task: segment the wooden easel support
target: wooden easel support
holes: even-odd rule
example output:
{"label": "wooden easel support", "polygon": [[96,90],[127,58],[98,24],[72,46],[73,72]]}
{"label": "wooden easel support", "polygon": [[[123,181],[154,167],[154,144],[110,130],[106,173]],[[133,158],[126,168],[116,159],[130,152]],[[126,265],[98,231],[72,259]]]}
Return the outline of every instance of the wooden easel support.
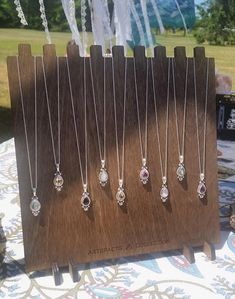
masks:
{"label": "wooden easel support", "polygon": [[78,282],[80,280],[80,276],[78,270],[78,266],[72,261],[74,260],[70,260],[69,263],[69,272],[71,276],[73,282]]}
{"label": "wooden easel support", "polygon": [[55,286],[61,285],[63,281],[62,276],[62,274],[61,274],[58,266],[57,263],[53,263],[55,264],[52,264],[52,274],[54,278]]}
{"label": "wooden easel support", "polygon": [[184,245],[183,250],[183,254],[190,264],[195,263],[194,251],[192,247],[188,245]]}
{"label": "wooden easel support", "polygon": [[215,260],[216,258],[215,249],[213,244],[207,241],[205,241],[203,247],[203,251],[211,261]]}

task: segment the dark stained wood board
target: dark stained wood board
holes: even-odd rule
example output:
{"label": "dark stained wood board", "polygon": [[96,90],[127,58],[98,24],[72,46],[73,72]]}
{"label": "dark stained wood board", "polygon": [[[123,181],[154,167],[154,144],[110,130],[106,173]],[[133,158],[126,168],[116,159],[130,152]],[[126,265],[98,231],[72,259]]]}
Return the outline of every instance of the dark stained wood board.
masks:
{"label": "dark stained wood board", "polygon": [[[86,57],[87,102],[88,118],[88,186],[93,205],[87,213],[82,210],[80,200],[83,193],[78,160],[66,64],[66,57],[59,57],[60,74],[61,124],[61,169],[65,182],[62,190],[59,194],[54,188],[52,181],[55,173],[42,69],[42,58],[37,56],[37,97],[38,119],[38,196],[43,208],[37,218],[32,215],[29,206],[32,193],[30,186],[28,165],[18,79],[16,69],[16,57],[8,57],[7,61],[12,108],[14,119],[16,153],[21,205],[25,258],[27,271],[46,269],[56,263],[60,266],[68,265],[71,259],[75,264],[134,255],[202,245],[206,242],[217,243],[220,237],[219,230],[217,181],[216,118],[214,59],[210,57],[209,72],[206,165],[207,198],[200,201],[196,193],[199,177],[199,169],[196,132],[193,73],[193,58],[189,58],[188,93],[185,146],[185,163],[187,170],[187,177],[184,183],[177,182],[176,173],[178,157],[172,78],[172,73],[170,80],[169,130],[168,139],[168,185],[170,192],[169,203],[163,204],[160,198],[161,179],[159,153],[157,143],[150,61],[149,57],[148,158],[148,165],[150,173],[150,182],[145,186],[138,180],[141,163],[134,85],[133,58],[127,57],[127,95],[124,181],[127,198],[124,207],[118,206],[115,197],[118,185],[114,117],[112,71],[111,57],[106,57],[107,135],[107,164],[110,180],[107,186],[102,189],[97,178],[100,166],[89,63],[92,59],[99,125],[103,127],[103,58],[100,46],[91,46],[91,57]],[[33,160],[34,138],[34,85],[33,62],[30,45],[19,45],[19,58],[29,140],[30,153]],[[81,152],[84,162],[84,111],[83,88],[83,57],[80,57],[78,47],[71,44],[67,50],[70,68]],[[155,48],[154,67],[155,73],[157,102],[160,125],[160,138],[163,155],[164,147],[168,57],[165,48],[160,46]],[[54,135],[57,141],[57,85],[56,54],[55,45],[45,45],[43,49]],[[124,76],[124,50],[120,45],[113,48],[119,144],[121,143],[122,131]],[[194,48],[194,55],[196,63],[200,139],[202,143],[206,74],[206,61],[204,48]],[[180,129],[182,125],[186,58],[184,47],[176,47],[175,52],[175,69],[177,98]],[[144,133],[146,73],[146,60],[144,47],[136,47],[135,53],[142,128]]]}

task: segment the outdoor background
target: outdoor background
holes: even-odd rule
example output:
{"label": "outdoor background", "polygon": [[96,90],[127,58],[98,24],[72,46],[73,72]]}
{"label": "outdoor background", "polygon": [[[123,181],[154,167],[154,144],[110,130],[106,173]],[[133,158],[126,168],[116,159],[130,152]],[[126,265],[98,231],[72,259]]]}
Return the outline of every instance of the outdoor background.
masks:
{"label": "outdoor background", "polygon": [[[189,57],[193,55],[193,48],[199,44],[205,46],[206,50],[206,56],[215,57],[216,69],[219,73],[226,74],[232,77],[233,85],[233,90],[235,90],[235,0],[208,0],[204,2],[200,0],[196,0],[196,22],[194,27],[190,29],[187,34],[181,29],[174,30],[168,27],[164,35],[159,35],[156,29],[156,40],[158,44],[166,46],[168,56],[173,54],[173,50],[175,46],[185,46]],[[10,130],[10,102],[8,86],[6,59],[7,55],[17,55],[17,48],[19,43],[30,43],[32,48],[33,54],[42,55],[42,47],[46,42],[45,35],[41,23],[38,1],[30,1],[20,0],[30,26],[24,27],[20,24],[13,1],[1,0],[0,3],[0,141],[7,138],[12,134]],[[44,2],[51,32],[52,42],[56,45],[57,55],[64,55],[66,50],[66,44],[71,38],[66,18],[65,18],[60,0],[45,0]],[[80,10],[80,1],[76,1],[77,21],[79,30],[81,29]],[[91,26],[89,20],[90,16],[88,11],[88,16],[87,29],[91,31]],[[89,43],[92,44],[92,34],[88,32],[89,36]],[[109,0],[109,8],[112,9],[112,2]],[[131,54],[131,50],[127,53]]]}

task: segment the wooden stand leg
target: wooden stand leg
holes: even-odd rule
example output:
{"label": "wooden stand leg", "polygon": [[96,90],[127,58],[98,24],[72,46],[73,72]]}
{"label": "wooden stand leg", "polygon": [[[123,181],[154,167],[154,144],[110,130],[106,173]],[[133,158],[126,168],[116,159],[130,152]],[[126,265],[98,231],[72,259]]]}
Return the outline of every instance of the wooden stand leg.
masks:
{"label": "wooden stand leg", "polygon": [[210,260],[215,260],[216,258],[214,245],[209,242],[205,241],[203,247],[203,251],[207,256]]}
{"label": "wooden stand leg", "polygon": [[80,280],[80,276],[78,270],[78,266],[76,265],[75,264],[71,259],[69,262],[69,272],[71,276],[73,282],[78,282]]}
{"label": "wooden stand leg", "polygon": [[61,274],[58,266],[57,263],[53,263],[55,264],[52,264],[52,274],[54,278],[55,285],[57,286],[62,284],[62,276]]}
{"label": "wooden stand leg", "polygon": [[186,258],[190,264],[195,263],[195,261],[194,252],[192,247],[188,245],[184,245],[183,250],[183,254]]}

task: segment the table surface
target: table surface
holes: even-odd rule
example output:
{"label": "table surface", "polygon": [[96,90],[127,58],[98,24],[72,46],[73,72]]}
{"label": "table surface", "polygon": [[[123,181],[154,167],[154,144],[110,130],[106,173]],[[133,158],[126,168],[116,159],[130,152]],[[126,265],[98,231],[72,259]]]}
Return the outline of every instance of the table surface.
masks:
{"label": "table surface", "polygon": [[228,216],[228,204],[235,202],[235,142],[223,141],[218,141],[218,163],[228,174],[225,179],[219,181],[219,197],[221,208],[221,243],[215,246],[217,259],[210,262],[205,255],[199,251],[195,253],[196,264],[189,264],[181,252],[175,251],[164,253],[150,254],[129,258],[124,258],[82,265],[79,269],[80,281],[77,283],[73,283],[67,269],[63,269],[63,284],[55,288],[53,278],[48,271],[25,274],[24,269],[24,257],[17,174],[14,141],[12,139],[0,145],[0,221],[2,218],[2,229],[0,226],[0,265],[3,258],[2,248],[5,242],[1,241],[1,235],[6,237],[6,252],[0,270],[0,298],[79,298],[84,299],[88,298],[129,299],[146,298],[155,299],[179,299],[193,298],[197,299],[224,298],[235,298],[235,234],[229,225]]}

